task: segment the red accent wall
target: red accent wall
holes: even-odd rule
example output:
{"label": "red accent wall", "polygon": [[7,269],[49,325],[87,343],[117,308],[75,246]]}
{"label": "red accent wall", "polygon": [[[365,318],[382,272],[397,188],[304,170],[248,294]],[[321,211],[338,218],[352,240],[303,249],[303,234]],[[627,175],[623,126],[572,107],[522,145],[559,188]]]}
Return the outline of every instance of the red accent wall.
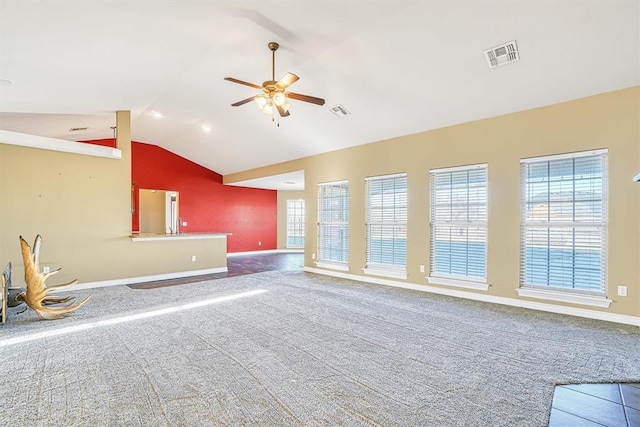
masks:
{"label": "red accent wall", "polygon": [[77,141],[80,142],[87,143],[108,147],[116,148],[116,139],[114,138],[106,138],[108,139],[89,140],[81,141]]}
{"label": "red accent wall", "polygon": [[[134,188],[135,206],[139,206],[138,194],[139,188],[179,191],[179,215],[182,221],[187,221],[188,225],[180,230],[185,232],[229,232],[233,234],[228,237],[228,252],[238,252],[277,249],[277,191],[223,185],[221,175],[164,149],[154,145],[132,141],[132,180]],[[139,231],[139,214],[137,208],[132,217],[132,231]],[[113,146],[113,139],[103,140],[82,141],[89,143],[108,146]]]}

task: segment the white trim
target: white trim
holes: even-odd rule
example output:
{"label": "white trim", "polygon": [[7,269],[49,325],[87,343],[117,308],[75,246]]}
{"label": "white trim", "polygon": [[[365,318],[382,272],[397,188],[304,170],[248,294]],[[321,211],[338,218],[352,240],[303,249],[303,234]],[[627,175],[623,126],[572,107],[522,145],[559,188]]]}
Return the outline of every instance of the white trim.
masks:
{"label": "white trim", "polygon": [[133,235],[129,236],[133,242],[146,241],[159,241],[182,240],[216,239],[221,238],[225,238],[231,233],[187,233],[183,234],[169,234]]}
{"label": "white trim", "polygon": [[[215,268],[161,274],[117,279],[83,283],[81,283],[70,288],[66,288],[58,292],[72,291],[82,289],[87,289],[132,284],[171,279],[203,275],[228,272],[228,267],[219,267]],[[55,287],[49,288],[51,292],[56,292]]]}
{"label": "white trim", "polygon": [[341,185],[346,183],[347,185],[349,182],[348,178],[347,180],[343,180],[327,182],[321,182],[316,185],[320,186],[328,186]]}
{"label": "white trim", "polygon": [[435,284],[444,285],[472,289],[487,291],[489,287],[489,284],[485,282],[481,282],[451,278],[440,277],[434,276],[427,276],[428,283]]}
{"label": "white trim", "polygon": [[99,157],[114,159],[121,159],[123,153],[119,149],[92,144],[39,136],[27,134],[4,130],[0,130],[0,143],[63,152]]}
{"label": "white trim", "polygon": [[640,173],[638,173],[633,179],[633,181],[638,182],[640,182]]}
{"label": "white trim", "polygon": [[300,247],[302,248],[292,248],[276,249],[276,253],[304,253],[304,247]]}
{"label": "white trim", "polygon": [[435,287],[410,283],[370,277],[361,276],[352,274],[319,269],[305,266],[302,271],[323,275],[358,281],[368,283],[401,288],[444,295],[473,300],[499,304],[536,310],[568,315],[631,325],[640,327],[640,317],[631,316],[587,309],[570,307],[511,298],[494,296],[483,293],[471,292],[454,289]]}
{"label": "white trim", "polygon": [[384,175],[373,176],[365,177],[365,181],[377,180],[382,179],[389,179],[401,177],[407,177],[407,172],[402,172],[404,173],[399,173]]}
{"label": "white trim", "polygon": [[520,159],[520,163],[527,163],[543,161],[549,161],[565,159],[570,159],[598,155],[607,154],[609,149],[604,149],[590,150],[586,151],[566,153],[559,154],[553,155],[540,156]]}
{"label": "white trim", "polygon": [[483,163],[481,164],[465,165],[461,166],[449,167],[432,169],[428,172],[433,173],[444,173],[449,172],[462,171],[480,169],[488,169],[488,163]]}
{"label": "white trim", "polygon": [[390,269],[371,267],[366,267],[361,270],[366,274],[392,278],[407,279],[407,275],[406,270],[394,269]]}
{"label": "white trim", "polygon": [[250,251],[237,252],[227,253],[227,257],[241,256],[248,255],[261,255],[265,254],[286,253],[304,253],[304,248],[299,249],[272,249],[268,250]]}
{"label": "white trim", "polygon": [[248,255],[272,254],[277,253],[278,250],[275,249],[272,249],[268,250],[248,251],[227,253],[227,257],[241,256]]}
{"label": "white trim", "polygon": [[326,262],[318,261],[319,262],[315,262],[315,263],[317,267],[330,269],[342,271],[349,271],[349,267],[348,264],[342,264]]}
{"label": "white trim", "polygon": [[561,302],[586,305],[603,308],[608,308],[612,301],[604,297],[589,295],[585,295],[560,291],[543,289],[525,288],[518,288],[517,291],[519,296],[524,297],[535,298]]}

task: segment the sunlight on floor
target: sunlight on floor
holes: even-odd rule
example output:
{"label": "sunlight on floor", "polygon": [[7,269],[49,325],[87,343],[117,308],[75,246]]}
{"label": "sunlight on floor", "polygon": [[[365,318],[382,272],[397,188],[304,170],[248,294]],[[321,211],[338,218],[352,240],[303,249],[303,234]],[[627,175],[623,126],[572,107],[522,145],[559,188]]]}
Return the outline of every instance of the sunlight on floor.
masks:
{"label": "sunlight on floor", "polygon": [[109,319],[51,330],[0,340],[0,348],[40,339],[68,334],[72,333],[121,323],[150,318],[215,304],[232,300],[254,296],[267,292],[264,288],[251,291],[209,299],[181,305],[135,314]]}

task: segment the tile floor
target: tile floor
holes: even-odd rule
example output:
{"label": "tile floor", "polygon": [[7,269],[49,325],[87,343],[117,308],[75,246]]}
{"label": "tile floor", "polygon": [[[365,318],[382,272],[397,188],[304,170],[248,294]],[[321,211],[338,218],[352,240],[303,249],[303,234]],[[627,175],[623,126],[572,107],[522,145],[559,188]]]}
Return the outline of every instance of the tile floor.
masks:
{"label": "tile floor", "polygon": [[640,427],[640,383],[622,383],[620,384],[577,384],[556,386],[552,406],[549,423],[549,427],[583,427],[599,426],[622,427]]}
{"label": "tile floor", "polygon": [[282,270],[302,270],[304,263],[304,253],[269,253],[265,254],[229,256],[227,260],[227,264],[228,272],[172,279],[128,285],[131,289],[147,289],[184,284],[235,276],[250,274],[267,271]]}

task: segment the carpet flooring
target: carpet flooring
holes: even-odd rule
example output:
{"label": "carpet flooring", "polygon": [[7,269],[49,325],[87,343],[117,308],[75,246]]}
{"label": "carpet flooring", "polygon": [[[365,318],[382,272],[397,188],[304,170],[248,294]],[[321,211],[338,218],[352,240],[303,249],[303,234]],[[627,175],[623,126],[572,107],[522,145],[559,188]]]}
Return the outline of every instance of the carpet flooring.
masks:
{"label": "carpet flooring", "polygon": [[74,292],[79,298],[91,292],[93,298],[71,317],[58,321],[39,321],[31,310],[17,315],[14,308],[0,334],[0,426],[216,426],[220,425],[309,426],[337,425],[354,426],[547,426],[555,384],[640,381],[640,328],[465,300],[314,275],[297,271],[273,271],[156,289],[133,289],[123,286]]}

